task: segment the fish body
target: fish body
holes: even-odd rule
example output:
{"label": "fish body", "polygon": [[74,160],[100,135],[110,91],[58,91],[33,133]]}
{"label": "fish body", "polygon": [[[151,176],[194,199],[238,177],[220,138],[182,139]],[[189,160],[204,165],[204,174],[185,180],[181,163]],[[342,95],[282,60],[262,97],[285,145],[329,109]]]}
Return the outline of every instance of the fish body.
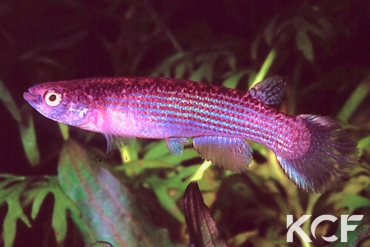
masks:
{"label": "fish body", "polygon": [[87,130],[102,133],[106,136],[110,150],[119,139],[134,137],[160,139],[166,139],[168,149],[175,155],[180,155],[188,138],[193,138],[193,145],[200,155],[216,164],[233,171],[245,171],[252,160],[252,150],[245,139],[255,141],[268,147],[275,153],[279,163],[291,180],[305,190],[320,192],[332,187],[338,181],[346,177],[349,169],[356,163],[357,157],[356,144],[339,124],[329,118],[311,115],[293,116],[280,112],[270,105],[279,104],[284,95],[284,82],[278,77],[267,78],[247,92],[214,85],[169,78],[133,77],[122,78],[95,78],[47,83],[36,85],[24,93],[24,97],[35,109],[48,118],[60,122]]}

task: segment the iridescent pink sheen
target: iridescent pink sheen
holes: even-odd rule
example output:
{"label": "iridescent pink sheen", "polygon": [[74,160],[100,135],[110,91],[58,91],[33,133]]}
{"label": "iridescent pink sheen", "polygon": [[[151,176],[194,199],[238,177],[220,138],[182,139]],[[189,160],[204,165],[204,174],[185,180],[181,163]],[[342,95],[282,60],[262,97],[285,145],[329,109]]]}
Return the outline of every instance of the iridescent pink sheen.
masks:
{"label": "iridescent pink sheen", "polygon": [[[277,103],[282,99],[280,78],[275,77],[259,84],[249,92],[236,90],[214,85],[169,78],[150,78],[146,77],[130,78],[96,78],[39,84],[29,89],[29,92],[24,94],[24,98],[39,112],[50,119],[88,130],[105,134],[108,140],[114,136],[166,139],[175,148],[171,152],[175,154],[181,153],[183,144],[173,138],[194,138],[194,146],[202,156],[231,170],[240,171],[247,169],[250,160],[251,152],[247,144],[242,144],[240,140],[247,139],[262,143],[273,151],[282,167],[293,182],[308,191],[322,192],[347,176],[348,171],[356,163],[357,157],[356,144],[340,125],[325,117],[300,115],[301,116],[289,116],[266,104]],[[43,96],[48,89],[61,91],[63,98],[61,104],[55,107],[50,107],[43,102]],[[213,154],[210,146],[219,153],[229,144],[227,154],[232,156],[229,161],[222,156]]]}

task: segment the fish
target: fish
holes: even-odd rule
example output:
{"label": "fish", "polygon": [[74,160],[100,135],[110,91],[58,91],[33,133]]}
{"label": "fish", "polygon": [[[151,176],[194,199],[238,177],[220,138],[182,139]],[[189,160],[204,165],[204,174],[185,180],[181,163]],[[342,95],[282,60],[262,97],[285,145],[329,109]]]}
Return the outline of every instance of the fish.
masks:
{"label": "fish", "polygon": [[41,83],[31,87],[23,95],[24,99],[36,110],[49,119],[85,130],[101,133],[107,138],[107,152],[132,138],[165,139],[168,150],[174,155],[181,155],[189,139],[193,138],[193,148],[205,159],[228,170],[235,172],[245,172],[253,159],[253,151],[248,141],[258,142],[273,151],[280,166],[290,180],[300,188],[308,192],[321,193],[336,186],[347,178],[358,161],[357,143],[349,133],[336,121],[329,117],[304,114],[293,116],[280,111],[275,106],[281,103],[285,95],[285,81],[278,76],[272,76],[258,83],[248,91],[238,90],[216,85],[180,79],[157,77],[126,77],[92,78]]}

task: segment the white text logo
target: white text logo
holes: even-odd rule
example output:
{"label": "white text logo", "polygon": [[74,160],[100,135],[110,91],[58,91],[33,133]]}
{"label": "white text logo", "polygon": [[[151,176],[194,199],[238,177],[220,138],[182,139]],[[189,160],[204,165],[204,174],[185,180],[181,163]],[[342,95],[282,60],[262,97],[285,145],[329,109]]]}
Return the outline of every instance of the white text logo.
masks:
{"label": "white text logo", "polygon": [[[287,242],[293,242],[293,233],[295,232],[306,242],[313,242],[306,233],[300,227],[305,221],[311,217],[311,215],[304,215],[295,222],[293,222],[293,215],[287,215],[287,230],[288,228],[287,237]],[[363,215],[353,215],[349,217],[349,215],[342,215],[341,218],[340,228],[341,230],[341,242],[347,242],[347,233],[356,229],[357,225],[347,225],[348,221],[360,221],[363,217]],[[335,222],[337,219],[337,217],[330,215],[321,215],[314,220],[311,225],[311,232],[312,236],[316,239],[315,232],[316,228],[320,223],[324,221],[328,221]],[[322,237],[325,241],[330,242],[336,241],[339,237],[333,235],[329,237]]]}

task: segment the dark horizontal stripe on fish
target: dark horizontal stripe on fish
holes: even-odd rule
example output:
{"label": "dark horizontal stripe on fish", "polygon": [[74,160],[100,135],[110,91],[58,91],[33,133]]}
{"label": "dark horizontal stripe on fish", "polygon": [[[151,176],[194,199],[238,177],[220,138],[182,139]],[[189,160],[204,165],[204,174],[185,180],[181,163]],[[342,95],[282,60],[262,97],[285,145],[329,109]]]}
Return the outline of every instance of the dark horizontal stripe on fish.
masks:
{"label": "dark horizontal stripe on fish", "polygon": [[[193,130],[195,132],[211,131],[215,135],[223,133],[231,135],[237,135],[243,138],[249,139],[253,137],[256,140],[262,140],[270,144],[277,140],[275,139],[278,137],[282,138],[282,141],[286,141],[281,132],[280,136],[275,128],[269,128],[272,126],[265,126],[261,128],[262,124],[255,123],[251,122],[247,123],[239,119],[238,123],[231,124],[214,118],[197,116],[192,114],[191,118],[184,118],[184,113],[180,113],[172,110],[165,111],[162,109],[155,110],[154,109],[140,109],[139,112],[137,108],[137,114],[142,116],[153,115],[162,119],[156,123],[169,129],[173,128],[174,124],[179,125],[185,128]],[[189,113],[193,113],[193,111],[189,111]],[[240,126],[241,122],[244,126]],[[265,122],[261,120],[260,123]],[[264,132],[260,131],[263,129]],[[268,120],[266,117],[266,121]]]}
{"label": "dark horizontal stripe on fish", "polygon": [[[180,98],[169,98],[162,99],[154,104],[150,97],[147,98],[138,102],[134,100],[124,99],[117,99],[107,98],[107,100],[111,100],[115,103],[108,103],[104,106],[109,107],[115,107],[127,109],[131,104],[131,107],[143,107],[151,110],[157,108],[166,111],[166,109],[170,109],[169,106],[170,106],[177,110],[188,110],[199,114],[203,110],[210,113],[210,115],[214,117],[218,117],[226,120],[230,118],[236,118],[239,116],[243,115],[243,122],[248,120],[248,114],[257,114],[251,110],[255,110],[247,107],[238,107],[233,105],[236,110],[229,108],[223,107],[223,105],[227,105],[224,100],[221,104],[218,100],[218,102],[213,101],[212,104],[205,102],[200,102],[195,100],[191,101],[189,106],[184,106],[183,103],[186,103]],[[115,104],[119,101],[120,105]]]}
{"label": "dark horizontal stripe on fish", "polygon": [[[180,119],[189,120],[190,115],[194,121],[192,124],[199,122],[206,124],[218,125],[218,127],[233,128],[239,128],[245,125],[246,121],[250,120],[248,115],[237,113],[231,115],[229,110],[229,112],[215,112],[207,110],[202,112],[202,109],[198,108],[179,106],[175,104],[170,104],[162,103],[156,104],[156,108],[154,108],[146,102],[142,102],[138,103],[134,102],[128,102],[119,108],[124,111],[130,111],[130,108],[135,109],[136,114],[140,114],[138,110],[142,111],[142,114],[153,114],[157,116],[163,116],[166,121],[171,121],[171,119],[165,119],[173,117],[178,123]],[[250,126],[250,128],[254,128],[256,126]],[[151,107],[142,107],[146,105]],[[186,114],[187,118],[183,118]],[[177,110],[181,109],[181,111]]]}
{"label": "dark horizontal stripe on fish", "polygon": [[[128,95],[123,98],[115,97],[107,97],[106,100],[114,102],[113,106],[115,106],[117,103],[124,104],[131,100],[136,101],[140,98],[140,102],[157,103],[163,102],[165,101],[173,104],[177,103],[188,102],[197,106],[201,104],[207,104],[206,108],[217,109],[218,107],[222,107],[222,110],[227,112],[233,109],[241,110],[239,112],[243,112],[251,107],[255,109],[256,105],[246,102],[253,96],[250,96],[244,99],[244,102],[240,102],[240,98],[234,98],[229,96],[222,100],[208,97],[207,93],[202,93],[205,95],[196,95],[184,94],[178,97],[175,93],[171,92],[166,95],[166,93],[162,93],[157,95],[146,95],[142,93],[132,94]],[[225,96],[222,94],[217,97]],[[176,95],[175,97],[172,95]]]}
{"label": "dark horizontal stripe on fish", "polygon": [[[272,134],[276,134],[274,130],[270,130],[271,125],[266,128],[260,126],[260,123],[255,123],[255,119],[260,119],[247,114],[233,111],[230,115],[230,109],[224,109],[227,110],[224,114],[215,113],[215,112],[207,110],[208,111],[202,111],[198,108],[190,107],[179,106],[178,104],[171,104],[167,103],[162,99],[161,103],[154,104],[150,101],[143,101],[137,102],[130,100],[120,100],[121,103],[124,103],[117,108],[123,108],[129,110],[129,108],[135,109],[136,113],[138,109],[143,108],[146,110],[156,114],[157,115],[164,115],[175,114],[175,118],[179,119],[183,118],[184,112],[184,107],[191,114],[198,113],[207,115],[203,116],[196,116],[195,122],[191,123],[194,127],[200,127],[204,128],[204,124],[208,124],[221,125],[222,128],[228,129],[239,128],[245,126],[239,134],[245,134],[249,132],[256,133],[262,130],[266,131],[268,135]],[[230,118],[234,118],[234,125],[229,123]],[[113,104],[112,107],[116,107],[118,106]],[[266,117],[262,114],[261,114],[262,118]],[[200,126],[196,123],[200,121]],[[244,125],[249,122],[248,126]],[[177,111],[181,108],[181,112]],[[153,107],[158,108],[153,110]],[[261,120],[261,123],[265,122]],[[142,107],[147,106],[149,107]]]}

